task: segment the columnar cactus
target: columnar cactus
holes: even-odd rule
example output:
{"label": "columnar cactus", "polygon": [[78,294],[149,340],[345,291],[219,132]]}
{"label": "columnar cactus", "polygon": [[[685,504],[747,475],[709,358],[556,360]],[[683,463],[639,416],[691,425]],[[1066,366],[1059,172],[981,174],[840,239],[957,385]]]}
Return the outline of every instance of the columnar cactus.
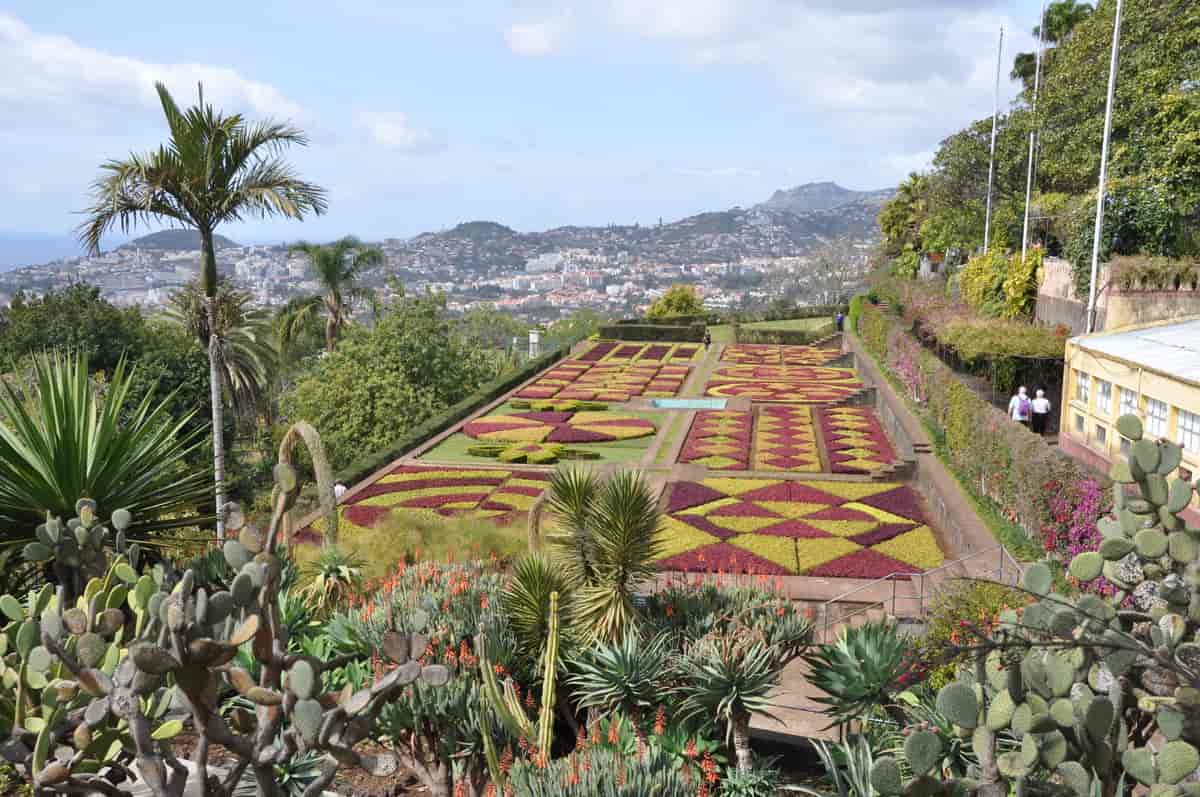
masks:
{"label": "columnar cactus", "polygon": [[[1121,434],[1133,441],[1130,457],[1112,468],[1115,516],[1099,520],[1103,540],[1098,551],[1077,554],[1067,572],[1082,583],[1103,575],[1119,589],[1108,599],[1089,593],[1073,600],[1054,591],[1053,572],[1044,562],[1029,567],[1021,584],[1034,599],[1022,612],[1004,610],[994,639],[981,639],[972,665],[939,692],[936,705],[963,738],[971,738],[979,761],[978,781],[941,781],[928,747],[941,746],[933,734],[911,734],[904,750],[915,779],[904,783],[898,762],[888,757],[877,760],[871,779],[882,795],[946,794],[963,789],[993,797],[1004,797],[1012,784],[1020,795],[1033,786],[1067,795],[1113,797],[1123,776],[1147,786],[1155,797],[1200,797],[1196,773],[1200,759],[1200,529],[1189,528],[1180,514],[1189,505],[1195,489],[1184,478],[1167,479],[1179,466],[1182,452],[1176,444],[1144,438],[1140,419],[1124,415],[1117,424]],[[997,737],[1015,738],[1019,749],[998,754]]]}

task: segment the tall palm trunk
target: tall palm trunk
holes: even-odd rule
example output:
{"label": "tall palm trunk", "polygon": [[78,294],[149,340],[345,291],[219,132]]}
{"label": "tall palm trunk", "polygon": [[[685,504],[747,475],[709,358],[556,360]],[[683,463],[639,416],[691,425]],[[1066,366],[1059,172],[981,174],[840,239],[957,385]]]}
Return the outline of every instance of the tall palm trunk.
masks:
{"label": "tall palm trunk", "polygon": [[208,323],[208,353],[210,372],[210,390],[212,410],[212,425],[217,539],[224,539],[225,533],[224,510],[225,503],[224,482],[225,460],[223,433],[223,412],[221,362],[221,348],[218,334],[216,297],[217,281],[217,270],[212,230],[201,229],[202,249],[201,269],[203,286],[206,296],[206,307]]}

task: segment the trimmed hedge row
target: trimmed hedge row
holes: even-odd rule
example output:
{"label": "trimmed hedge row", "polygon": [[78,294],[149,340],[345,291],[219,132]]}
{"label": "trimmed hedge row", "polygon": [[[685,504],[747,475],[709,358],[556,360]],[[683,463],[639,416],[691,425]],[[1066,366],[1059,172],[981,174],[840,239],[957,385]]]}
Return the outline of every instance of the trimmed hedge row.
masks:
{"label": "trimmed hedge row", "polygon": [[903,320],[867,302],[855,306],[859,335],[880,366],[902,385],[930,426],[938,443],[944,448],[950,466],[975,492],[993,502],[1001,514],[1024,529],[1031,541],[1052,550],[1061,544],[1052,530],[1062,509],[1055,503],[1064,492],[1073,493],[1085,491],[1088,482],[1107,482],[1106,478],[1066,455],[977,395],[940,359],[925,349],[907,329]]}
{"label": "trimmed hedge row", "polygon": [[716,324],[721,322],[718,314],[698,314],[694,315],[667,316],[656,318],[643,318],[623,319],[616,322],[617,325],[642,325],[665,326],[690,326],[696,324]]}
{"label": "trimmed hedge row", "polygon": [[706,324],[701,322],[684,326],[647,323],[624,323],[599,326],[599,338],[627,341],[664,342],[698,342],[704,339]]}
{"label": "trimmed hedge row", "polygon": [[733,331],[735,343],[795,345],[806,345],[815,341],[833,334],[837,331],[835,322],[831,322],[816,328],[807,330],[769,329],[756,328],[740,325],[735,325]]}
{"label": "trimmed hedge row", "polygon": [[500,377],[441,413],[414,427],[387,447],[360,456],[335,474],[335,481],[351,486],[396,459],[432,438],[450,426],[464,419],[484,405],[493,401],[565,357],[570,352],[570,346],[565,346],[530,361],[516,371]]}

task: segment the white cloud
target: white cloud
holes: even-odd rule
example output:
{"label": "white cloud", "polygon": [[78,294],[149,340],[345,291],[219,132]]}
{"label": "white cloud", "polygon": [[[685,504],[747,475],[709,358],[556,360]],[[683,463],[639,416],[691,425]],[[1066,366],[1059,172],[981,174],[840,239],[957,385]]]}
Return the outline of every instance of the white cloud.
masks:
{"label": "white cloud", "polygon": [[761,171],[757,169],[731,166],[729,167],[713,167],[707,168],[685,167],[678,167],[671,170],[672,173],[682,176],[710,179],[756,178],[761,176]]}
{"label": "white cloud", "polygon": [[20,116],[22,110],[56,108],[78,123],[80,115],[95,115],[118,108],[156,108],[155,80],[164,82],[180,102],[194,97],[197,82],[203,82],[207,98],[225,108],[284,118],[303,117],[303,109],[270,84],[244,77],[231,68],[204,64],[174,63],[155,63],[86,47],[67,37],[37,32],[15,17],[0,13],[0,52],[4,53],[4,65],[0,72],[0,105]]}
{"label": "white cloud", "polygon": [[517,55],[533,57],[550,55],[558,51],[564,44],[572,29],[572,17],[568,10],[543,19],[512,24],[505,31],[505,39],[511,51]]}
{"label": "white cloud", "polygon": [[387,148],[408,152],[427,151],[437,147],[437,137],[429,130],[413,126],[407,114],[393,111],[361,111],[355,115],[355,123],[358,128],[364,130],[374,143]]}

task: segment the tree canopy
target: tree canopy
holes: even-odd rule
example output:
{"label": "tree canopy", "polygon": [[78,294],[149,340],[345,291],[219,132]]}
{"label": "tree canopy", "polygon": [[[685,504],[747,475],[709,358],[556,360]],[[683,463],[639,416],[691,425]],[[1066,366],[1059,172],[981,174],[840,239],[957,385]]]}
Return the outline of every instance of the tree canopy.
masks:
{"label": "tree canopy", "polygon": [[86,356],[92,370],[111,371],[125,354],[137,355],[143,341],[143,320],[137,308],[118,308],[102,297],[98,287],[85,283],[75,283],[61,290],[50,290],[40,297],[18,292],[7,309],[0,309],[0,357],[6,370],[10,363],[30,355],[57,348],[71,351]]}
{"label": "tree canopy", "polygon": [[324,355],[281,399],[281,415],[290,421],[307,420],[319,430],[334,467],[341,467],[361,452],[387,446],[413,426],[458,401],[498,374],[502,358],[469,343],[457,332],[446,311],[444,296],[436,295],[405,297],[387,309],[374,327],[351,326],[333,351]]}
{"label": "tree canopy", "polygon": [[704,313],[704,306],[694,286],[682,284],[672,286],[660,297],[652,303],[646,314],[648,318],[661,318],[673,316],[698,315]]}

